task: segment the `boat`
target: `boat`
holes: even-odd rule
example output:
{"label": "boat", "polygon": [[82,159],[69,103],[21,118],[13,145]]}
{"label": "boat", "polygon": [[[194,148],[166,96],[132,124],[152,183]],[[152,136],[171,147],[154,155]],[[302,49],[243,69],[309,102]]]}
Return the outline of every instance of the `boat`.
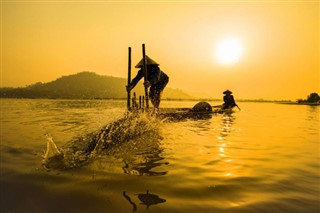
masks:
{"label": "boat", "polygon": [[194,120],[201,119],[207,119],[212,117],[212,115],[217,114],[231,113],[233,112],[232,108],[224,109],[223,110],[221,105],[215,106],[211,106],[209,103],[205,102],[199,102],[192,108],[162,108],[160,109],[158,114],[156,115],[161,119],[168,119],[172,121],[177,121],[187,119],[196,119]]}
{"label": "boat", "polygon": [[144,112],[149,113],[153,116],[155,116],[159,119],[161,120],[172,121],[179,121],[189,119],[197,120],[202,119],[209,119],[215,114],[228,114],[233,113],[233,108],[223,109],[222,105],[211,106],[208,102],[203,101],[198,103],[193,107],[191,108],[160,108],[160,109],[156,111],[152,108],[147,109],[142,107],[135,108],[130,110],[131,112],[136,113],[140,113]]}

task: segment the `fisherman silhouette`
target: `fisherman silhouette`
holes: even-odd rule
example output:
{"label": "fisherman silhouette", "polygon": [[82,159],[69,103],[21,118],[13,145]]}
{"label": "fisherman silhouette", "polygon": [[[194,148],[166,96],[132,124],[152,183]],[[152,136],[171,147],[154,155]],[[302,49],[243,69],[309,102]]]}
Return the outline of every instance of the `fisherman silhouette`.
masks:
{"label": "fisherman silhouette", "polygon": [[[159,64],[152,59],[150,57],[146,56],[147,76],[147,81],[143,84],[147,87],[150,87],[149,97],[151,101],[151,102],[155,109],[158,109],[160,104],[160,100],[161,94],[166,86],[169,80],[169,77],[159,68]],[[133,79],[132,80],[130,84],[126,86],[126,88],[128,92],[133,89],[140,80],[144,77],[143,68],[143,59],[140,60],[140,61],[135,67],[140,69],[137,74],[135,78]]]}
{"label": "fisherman silhouette", "polygon": [[222,106],[222,109],[227,109],[232,108],[238,105],[235,102],[233,95],[230,95],[233,93],[229,90],[227,90],[222,93],[226,95],[223,97],[224,103]]}

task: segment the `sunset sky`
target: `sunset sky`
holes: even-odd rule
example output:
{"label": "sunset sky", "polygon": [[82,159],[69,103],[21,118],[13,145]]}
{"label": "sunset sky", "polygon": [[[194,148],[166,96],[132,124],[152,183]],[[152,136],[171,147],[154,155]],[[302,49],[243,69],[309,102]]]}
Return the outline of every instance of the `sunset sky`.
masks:
{"label": "sunset sky", "polygon": [[1,1],[1,87],[21,87],[35,83],[52,81],[64,75],[74,74],[83,71],[91,71],[98,74],[126,78],[127,74],[128,47],[132,47],[132,75],[137,74],[134,66],[142,57],[141,45],[145,42],[147,55],[160,64],[160,68],[170,76],[168,87],[181,89],[192,94],[201,94],[215,98],[221,98],[224,90],[228,89],[233,91],[236,98],[247,99],[277,99],[294,100],[307,97],[312,91],[320,93],[319,48],[320,28],[319,1],[202,1],[59,1],[11,1]]}

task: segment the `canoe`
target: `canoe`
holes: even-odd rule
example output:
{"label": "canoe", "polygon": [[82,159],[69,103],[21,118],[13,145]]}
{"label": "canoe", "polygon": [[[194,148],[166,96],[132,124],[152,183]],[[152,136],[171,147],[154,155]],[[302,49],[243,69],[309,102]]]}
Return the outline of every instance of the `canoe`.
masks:
{"label": "canoe", "polygon": [[193,108],[161,108],[157,114],[157,117],[161,119],[167,119],[171,120],[176,121],[187,119],[208,119],[212,117],[212,115],[217,114],[224,114],[228,113],[229,114],[233,112],[232,108],[224,109],[223,110],[221,105],[217,106],[211,106],[213,110],[196,110]]}
{"label": "canoe", "polygon": [[[229,114],[233,112],[232,108],[224,109],[223,110],[222,105],[212,106],[209,103],[205,102],[198,102],[194,107],[190,108],[160,108],[160,110],[155,113],[152,109],[148,110],[148,111],[151,115],[155,115],[157,118],[162,119],[167,119],[173,121],[178,121],[186,119],[208,119],[212,117],[212,115],[217,114],[224,114],[228,113]],[[142,109],[137,109],[131,111],[135,112],[146,112]]]}

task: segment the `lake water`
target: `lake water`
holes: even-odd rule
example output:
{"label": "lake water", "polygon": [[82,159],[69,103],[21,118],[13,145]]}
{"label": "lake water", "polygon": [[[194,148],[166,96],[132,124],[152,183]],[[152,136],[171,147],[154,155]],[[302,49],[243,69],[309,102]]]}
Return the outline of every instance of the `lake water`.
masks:
{"label": "lake water", "polygon": [[[1,212],[157,212],[305,212],[320,212],[320,148],[319,143],[320,107],[314,106],[286,105],[270,103],[238,103],[242,111],[236,110],[231,114],[216,114],[209,118],[200,120],[185,120],[178,122],[158,122],[155,130],[104,152],[92,162],[75,168],[63,170],[47,169],[42,166],[43,155],[46,149],[47,135],[51,136],[58,147],[62,147],[75,138],[100,129],[107,124],[123,117],[126,110],[126,101],[98,100],[57,100],[1,99],[1,151],[0,204]],[[163,101],[161,107],[191,107],[197,102],[183,102]],[[212,105],[221,104],[212,102]]]}

